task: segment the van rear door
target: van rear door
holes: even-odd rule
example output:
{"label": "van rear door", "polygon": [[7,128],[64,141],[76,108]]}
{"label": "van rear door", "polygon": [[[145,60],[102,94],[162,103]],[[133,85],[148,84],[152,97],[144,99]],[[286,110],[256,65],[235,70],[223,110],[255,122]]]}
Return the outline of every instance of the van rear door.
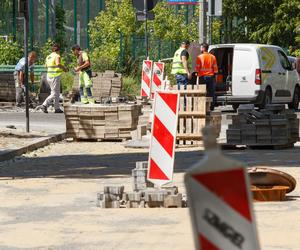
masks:
{"label": "van rear door", "polygon": [[232,95],[241,96],[254,96],[256,95],[255,91],[260,89],[260,86],[255,84],[255,73],[259,66],[258,58],[255,47],[243,47],[235,46],[233,55],[233,59],[232,88]]}

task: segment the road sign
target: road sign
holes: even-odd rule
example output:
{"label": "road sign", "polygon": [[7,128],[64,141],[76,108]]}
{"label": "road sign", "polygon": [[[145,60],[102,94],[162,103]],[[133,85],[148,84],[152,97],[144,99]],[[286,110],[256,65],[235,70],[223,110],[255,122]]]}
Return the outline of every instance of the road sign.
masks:
{"label": "road sign", "polygon": [[149,60],[144,60],[143,62],[142,71],[141,88],[141,96],[143,97],[150,98],[151,92],[151,80],[152,75],[153,61]]}
{"label": "road sign", "polygon": [[150,146],[148,169],[148,173],[147,177],[149,181],[159,186],[166,184],[172,181],[173,177],[174,162],[175,150],[175,144],[177,128],[178,113],[179,101],[179,93],[168,91],[157,91],[155,95],[153,114],[152,130]]}
{"label": "road sign", "polygon": [[[206,157],[185,174],[185,181],[194,232],[194,237],[196,245],[196,249],[205,250],[211,249],[216,250],[222,249],[223,250],[258,250],[260,249],[257,235],[250,188],[250,182],[246,167],[240,162],[229,158],[222,155],[220,150],[217,149],[216,142],[212,142],[212,137],[207,137],[207,133],[203,130]],[[210,134],[213,133],[211,128]]]}
{"label": "road sign", "polygon": [[[145,7],[144,9],[144,1],[142,0],[132,0],[132,3],[135,8],[139,11],[144,11]],[[147,0],[147,9],[145,10],[149,11],[153,9],[156,5],[159,0]]]}
{"label": "road sign", "polygon": [[167,0],[168,4],[181,5],[199,5],[199,0]]}
{"label": "road sign", "polygon": [[[141,11],[137,11],[136,14],[137,21],[146,21],[146,14],[145,14]],[[147,20],[154,20],[155,16],[153,12],[147,12]]]}
{"label": "road sign", "polygon": [[163,82],[164,75],[164,71],[165,65],[163,62],[154,62],[152,74],[151,91],[151,99],[154,99],[155,92],[159,90],[161,90],[161,86]]}
{"label": "road sign", "polygon": [[209,0],[208,7],[208,15],[211,16],[222,16],[222,0]]}

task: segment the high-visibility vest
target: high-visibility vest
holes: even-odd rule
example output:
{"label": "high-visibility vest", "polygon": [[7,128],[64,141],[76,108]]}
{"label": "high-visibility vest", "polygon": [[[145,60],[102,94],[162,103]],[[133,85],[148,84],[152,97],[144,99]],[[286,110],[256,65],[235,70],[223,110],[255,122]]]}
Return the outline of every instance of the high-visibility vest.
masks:
{"label": "high-visibility vest", "polygon": [[185,51],[185,48],[179,48],[175,53],[173,59],[171,74],[187,74],[187,72],[184,67],[181,59],[181,54],[184,49]]}
{"label": "high-visibility vest", "polygon": [[204,54],[199,55],[196,59],[196,67],[195,69],[199,76],[212,76],[217,73],[218,73],[218,68],[215,56],[207,52],[202,53]]}
{"label": "high-visibility vest", "polygon": [[60,76],[63,72],[63,70],[56,65],[56,59],[61,56],[55,52],[52,52],[51,54],[47,56],[46,60],[47,74],[50,77],[56,77]]}

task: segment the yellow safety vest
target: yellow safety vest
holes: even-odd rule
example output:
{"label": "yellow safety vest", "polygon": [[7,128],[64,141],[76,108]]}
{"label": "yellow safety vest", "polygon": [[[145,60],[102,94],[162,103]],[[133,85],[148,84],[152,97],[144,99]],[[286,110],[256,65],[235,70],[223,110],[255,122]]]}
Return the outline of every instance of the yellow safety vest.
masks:
{"label": "yellow safety vest", "polygon": [[181,58],[181,54],[183,50],[186,50],[183,48],[179,48],[175,53],[173,58],[172,69],[171,74],[187,74],[187,73],[184,67],[183,68],[183,64]]}
{"label": "yellow safety vest", "polygon": [[50,77],[56,77],[60,76],[63,72],[63,70],[56,65],[56,59],[61,56],[55,52],[52,52],[51,54],[47,56],[46,60],[47,74]]}

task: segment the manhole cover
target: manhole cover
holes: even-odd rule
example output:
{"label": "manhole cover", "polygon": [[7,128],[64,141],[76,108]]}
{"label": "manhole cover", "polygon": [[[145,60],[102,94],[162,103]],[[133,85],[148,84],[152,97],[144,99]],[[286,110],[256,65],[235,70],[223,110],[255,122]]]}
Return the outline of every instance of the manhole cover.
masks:
{"label": "manhole cover", "polygon": [[277,170],[269,168],[261,167],[251,167],[253,168],[248,168],[248,172],[250,176],[251,184],[257,186],[287,186],[288,188],[287,193],[291,192],[295,189],[296,185],[296,180],[290,175],[284,172]]}

